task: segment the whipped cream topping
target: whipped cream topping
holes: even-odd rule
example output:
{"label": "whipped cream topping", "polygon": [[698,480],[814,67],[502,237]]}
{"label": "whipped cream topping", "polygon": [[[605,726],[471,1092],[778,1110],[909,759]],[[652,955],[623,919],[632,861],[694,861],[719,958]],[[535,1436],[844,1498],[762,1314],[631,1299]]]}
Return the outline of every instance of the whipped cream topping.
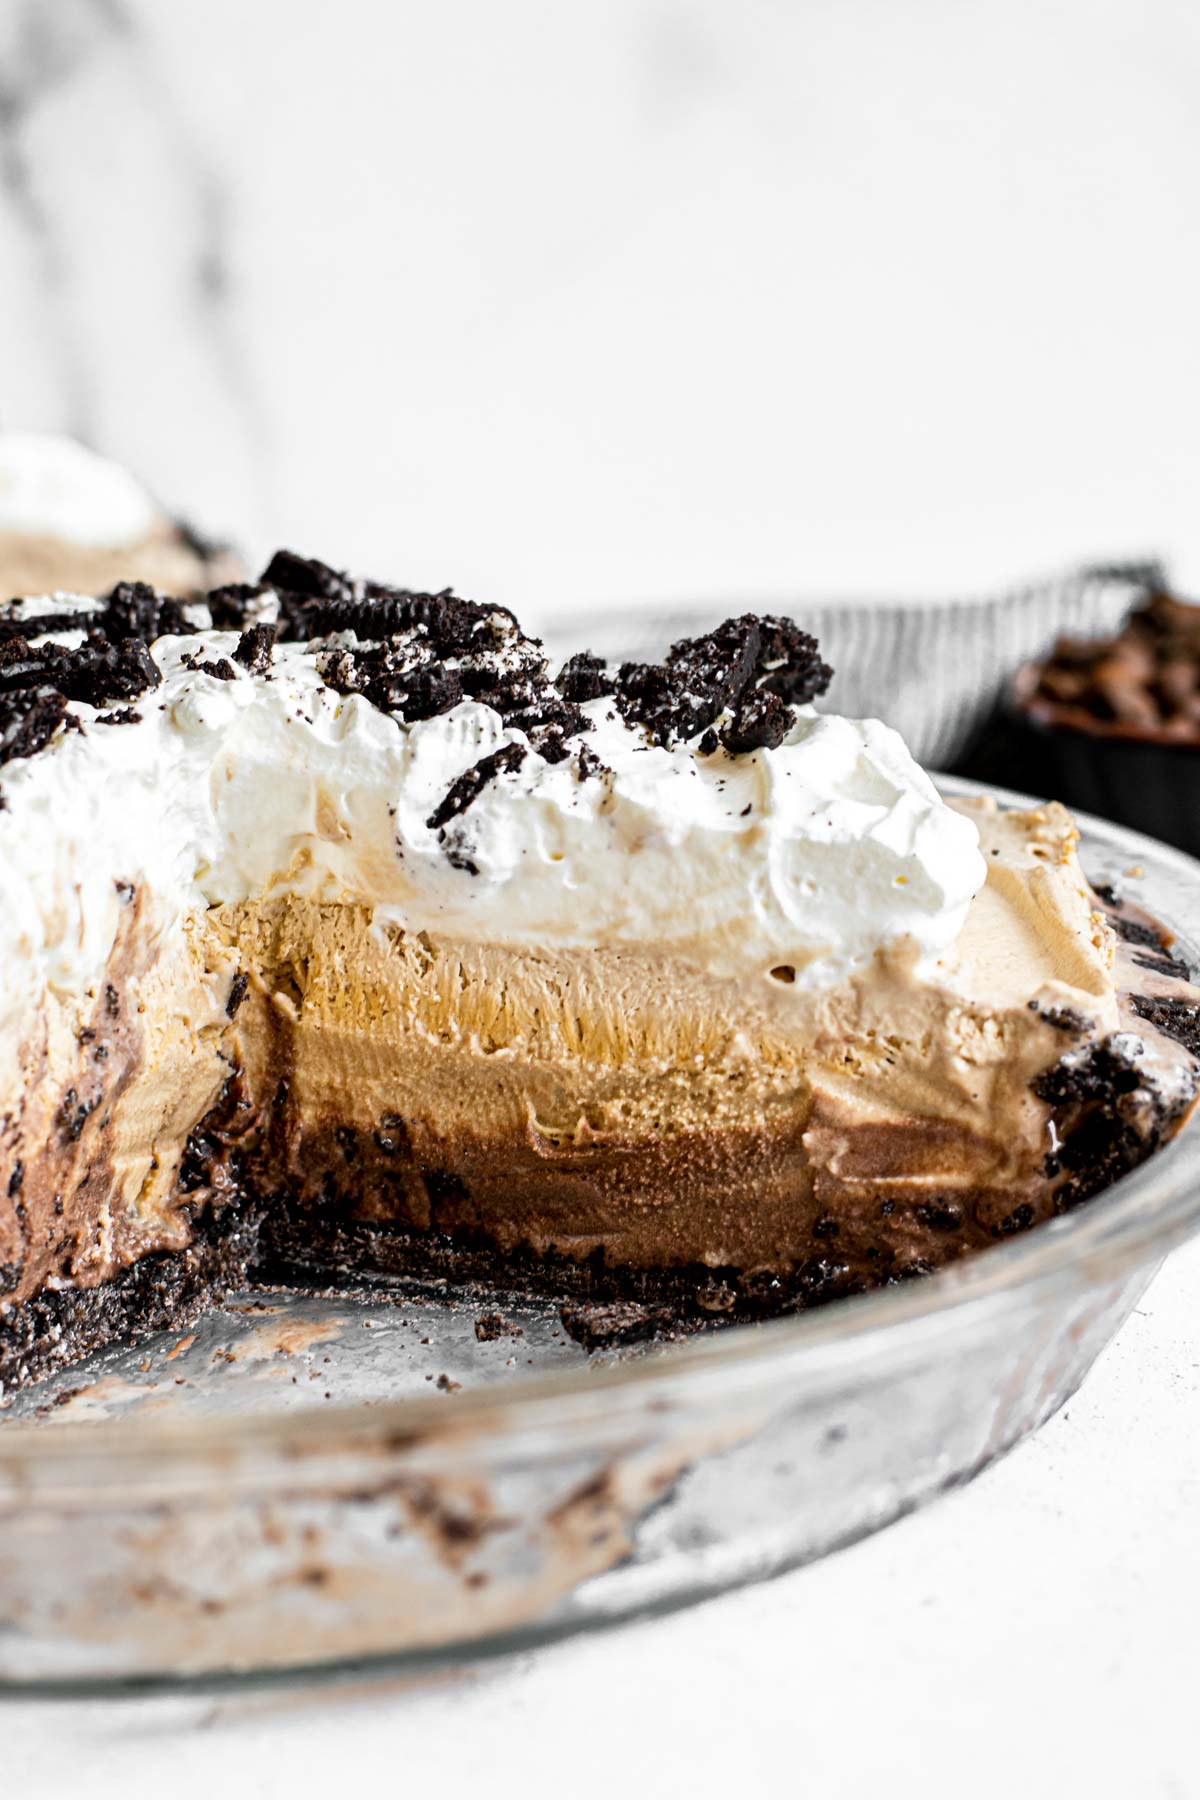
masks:
{"label": "whipped cream topping", "polygon": [[5,435],[0,438],[0,533],[56,538],[78,546],[120,550],[142,542],[160,519],[159,509],[141,484],[122,466],[101,457],[72,440],[46,435]]}
{"label": "whipped cream topping", "polygon": [[[96,989],[133,886],[152,897],[154,929],[169,933],[197,907],[285,895],[368,904],[379,924],[519,947],[626,947],[681,956],[719,977],[813,987],[837,981],[888,946],[908,939],[925,964],[953,943],[986,873],[975,824],[945,804],[892,729],[800,708],[784,742],[748,755],[699,754],[697,743],[657,747],[604,696],[583,707],[594,727],[582,740],[606,772],[583,777],[576,757],[549,763],[489,706],[467,699],[443,714],[409,724],[325,684],[318,666],[332,644],[355,645],[353,636],[276,646],[268,673],[254,677],[235,663],[229,680],[187,665],[231,660],[239,634],[206,630],[197,636],[161,638],[152,650],[164,682],[132,703],[137,722],[110,725],[81,701],[70,708],[84,726],[0,770],[0,955],[13,975],[0,1002],[0,1033],[15,1027],[40,978],[64,996]],[[518,767],[499,773],[440,831],[428,821],[461,774],[506,743],[526,750]]]}

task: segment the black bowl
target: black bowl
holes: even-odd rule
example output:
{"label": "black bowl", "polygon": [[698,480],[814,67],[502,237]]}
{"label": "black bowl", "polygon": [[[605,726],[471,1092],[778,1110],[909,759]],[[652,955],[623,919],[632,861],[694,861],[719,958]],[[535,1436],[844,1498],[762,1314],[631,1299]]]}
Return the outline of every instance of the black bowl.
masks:
{"label": "black bowl", "polygon": [[1118,822],[1200,857],[1200,746],[1089,732],[1051,724],[1032,717],[1009,695],[957,766],[957,771],[976,779],[1062,801],[1069,806]]}

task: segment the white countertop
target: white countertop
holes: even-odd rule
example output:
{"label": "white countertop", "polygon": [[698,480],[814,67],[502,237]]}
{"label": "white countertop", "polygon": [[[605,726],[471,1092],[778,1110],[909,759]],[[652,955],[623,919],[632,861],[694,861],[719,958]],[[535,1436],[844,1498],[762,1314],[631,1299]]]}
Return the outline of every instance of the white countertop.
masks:
{"label": "white countertop", "polygon": [[1086,1795],[1092,1800],[1183,1800],[1200,1793],[1200,1750],[1194,1726],[1200,1604],[1200,1245],[1177,1254],[1077,1397],[1041,1433],[970,1487],[826,1562],[664,1620],[439,1677],[220,1696],[99,1703],[10,1702],[0,1713],[6,1790],[56,1800],[160,1793],[172,1800],[397,1792],[446,1796],[561,1795],[568,1800],[790,1792],[835,1800],[881,1795],[1007,1800]]}

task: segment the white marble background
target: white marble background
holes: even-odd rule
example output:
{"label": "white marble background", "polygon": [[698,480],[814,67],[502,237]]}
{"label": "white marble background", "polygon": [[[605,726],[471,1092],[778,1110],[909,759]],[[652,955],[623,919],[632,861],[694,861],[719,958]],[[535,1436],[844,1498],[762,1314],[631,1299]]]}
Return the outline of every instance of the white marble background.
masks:
{"label": "white marble background", "polygon": [[1200,10],[1189,0],[571,0],[444,0],[0,0],[0,423],[70,431],[139,467],[172,502],[259,552],[277,540],[417,583],[447,582],[533,610],[672,598],[977,589],[1086,556],[1166,550],[1199,585]]}

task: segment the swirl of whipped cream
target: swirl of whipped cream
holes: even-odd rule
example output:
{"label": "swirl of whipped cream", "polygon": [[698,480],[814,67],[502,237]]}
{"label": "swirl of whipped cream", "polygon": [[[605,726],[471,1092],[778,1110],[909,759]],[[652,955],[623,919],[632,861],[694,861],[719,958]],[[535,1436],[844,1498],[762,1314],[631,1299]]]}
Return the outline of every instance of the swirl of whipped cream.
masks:
{"label": "swirl of whipped cream", "polygon": [[0,436],[0,532],[60,539],[78,546],[119,550],[142,542],[159,520],[159,508],[130,472],[71,440],[48,435],[13,435]]}

